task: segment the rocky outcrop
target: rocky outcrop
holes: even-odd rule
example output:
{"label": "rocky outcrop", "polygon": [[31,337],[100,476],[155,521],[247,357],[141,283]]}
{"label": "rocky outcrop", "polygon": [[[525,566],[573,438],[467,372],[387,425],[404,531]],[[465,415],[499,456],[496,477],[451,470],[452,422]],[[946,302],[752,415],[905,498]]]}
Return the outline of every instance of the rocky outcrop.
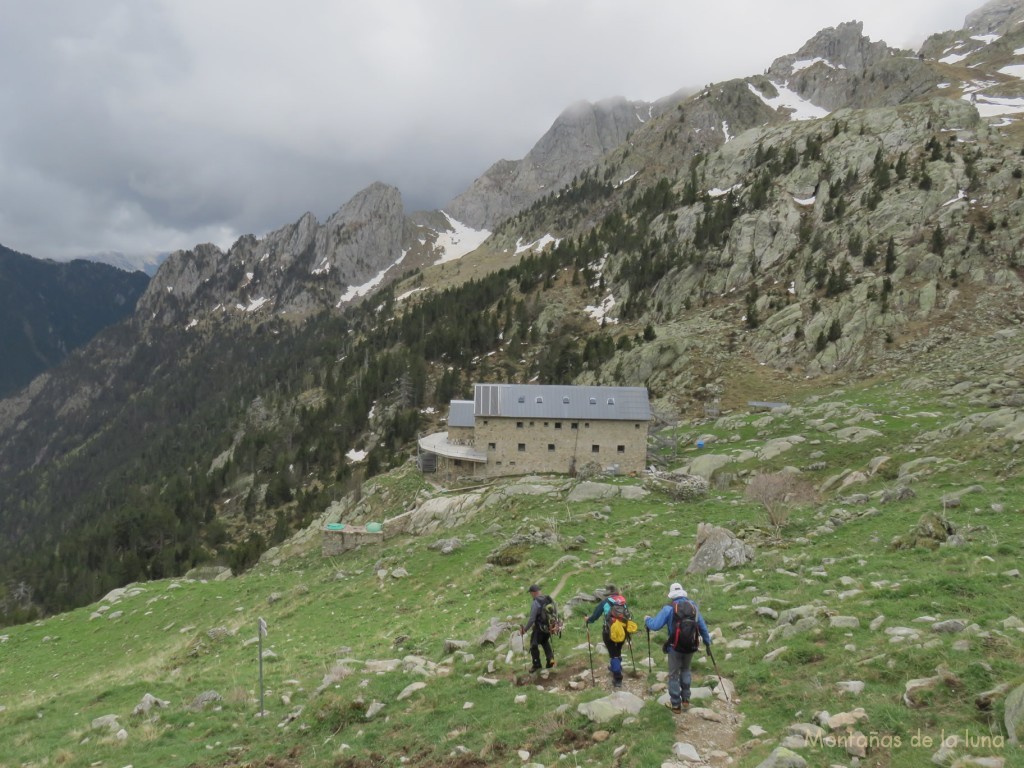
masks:
{"label": "rocky outcrop", "polygon": [[965,20],[965,27],[975,34],[997,34],[1001,35],[1014,30],[1020,22],[1024,20],[1024,5],[1018,0],[992,0],[968,14]]}
{"label": "rocky outcrop", "polygon": [[938,513],[925,513],[919,520],[916,526],[904,536],[896,537],[893,541],[891,546],[895,549],[911,549],[915,548],[936,549],[945,544],[958,533],[953,523]]}
{"label": "rocky outcrop", "polygon": [[210,243],[174,253],[160,267],[138,305],[139,317],[146,321],[184,326],[222,315],[263,316],[270,313],[301,317],[318,310],[334,307],[357,298],[357,290],[401,260],[406,223],[400,192],[395,188],[377,182],[356,195],[322,225],[308,212],[297,221],[261,238],[250,235],[242,237],[225,253]]}
{"label": "rocky outcrop", "polygon": [[842,108],[900,104],[929,92],[941,79],[926,63],[905,54],[900,55],[881,41],[873,42],[863,34],[863,22],[853,21],[820,31],[795,53],[776,59],[768,70],[768,76],[773,82],[783,84],[814,104],[830,111]]}
{"label": "rocky outcrop", "polygon": [[732,567],[737,567],[754,559],[755,549],[744,542],[727,529],[700,522],[696,536],[696,551],[686,570],[686,574],[703,573],[709,571],[717,571]]}
{"label": "rocky outcrop", "polygon": [[501,160],[494,164],[465,191],[445,206],[445,211],[473,227],[492,229],[503,220],[525,208],[545,195],[562,188],[583,170],[596,164],[606,154],[624,142],[628,135],[668,106],[632,101],[619,97],[592,103],[581,101],[567,108],[521,161]]}

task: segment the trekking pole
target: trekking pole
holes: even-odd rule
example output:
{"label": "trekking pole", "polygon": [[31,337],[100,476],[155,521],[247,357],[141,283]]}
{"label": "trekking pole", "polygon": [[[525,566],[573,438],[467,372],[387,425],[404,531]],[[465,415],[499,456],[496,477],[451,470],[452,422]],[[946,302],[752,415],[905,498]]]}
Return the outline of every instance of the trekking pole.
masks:
{"label": "trekking pole", "polygon": [[729,697],[727,689],[721,676],[719,671],[710,646],[706,646],[707,654],[711,660],[720,683],[727,702],[731,703]]}
{"label": "trekking pole", "polygon": [[590,664],[590,669],[592,677],[592,684],[596,687],[596,678],[594,674],[592,651],[591,644],[589,626],[589,622],[586,625],[586,630],[588,646],[588,653]]}
{"label": "trekking pole", "polygon": [[629,647],[634,677],[637,673],[635,662],[635,658],[633,650],[631,641],[631,637],[627,633],[627,643]]}

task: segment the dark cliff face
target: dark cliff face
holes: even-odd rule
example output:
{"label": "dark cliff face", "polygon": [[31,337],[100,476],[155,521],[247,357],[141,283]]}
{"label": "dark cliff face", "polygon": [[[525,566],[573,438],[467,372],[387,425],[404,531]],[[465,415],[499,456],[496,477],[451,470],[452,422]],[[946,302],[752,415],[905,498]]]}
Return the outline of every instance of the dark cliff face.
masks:
{"label": "dark cliff face", "polygon": [[86,343],[99,331],[131,315],[149,280],[145,273],[124,271],[107,265],[80,260],[64,263],[36,259],[0,246],[0,361],[0,398],[23,388],[37,375],[63,361],[69,353]]}
{"label": "dark cliff face", "polygon": [[965,22],[965,27],[972,32],[978,34],[1005,34],[1013,31],[1017,24],[1024,19],[1024,0],[993,0],[967,15]]}
{"label": "dark cliff face", "polygon": [[643,126],[645,122],[675,106],[683,98],[681,94],[652,104],[617,97],[594,103],[578,102],[565,109],[524,158],[518,161],[502,160],[492,166],[463,193],[444,207],[454,218],[473,227],[491,229],[541,198],[564,187],[583,170],[591,167],[624,142],[632,132]]}
{"label": "dark cliff face", "polygon": [[224,316],[239,317],[273,314],[301,318],[321,310],[334,308],[351,300],[350,289],[365,283],[400,260],[407,223],[399,190],[378,182],[359,193],[321,225],[309,212],[293,223],[262,237],[243,236],[226,253],[210,243],[174,253],[164,262],[138,307],[142,321],[186,325]]}

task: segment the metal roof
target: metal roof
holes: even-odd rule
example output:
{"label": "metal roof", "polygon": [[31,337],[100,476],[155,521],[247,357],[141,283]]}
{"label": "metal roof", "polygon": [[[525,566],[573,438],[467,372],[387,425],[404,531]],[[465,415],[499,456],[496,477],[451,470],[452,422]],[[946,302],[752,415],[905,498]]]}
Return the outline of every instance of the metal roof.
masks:
{"label": "metal roof", "polygon": [[478,384],[474,388],[474,417],[537,418],[595,420],[650,421],[650,408],[647,389],[643,387],[497,384]]}
{"label": "metal roof", "polygon": [[451,400],[447,424],[450,427],[466,427],[470,428],[474,427],[474,402],[470,400]]}

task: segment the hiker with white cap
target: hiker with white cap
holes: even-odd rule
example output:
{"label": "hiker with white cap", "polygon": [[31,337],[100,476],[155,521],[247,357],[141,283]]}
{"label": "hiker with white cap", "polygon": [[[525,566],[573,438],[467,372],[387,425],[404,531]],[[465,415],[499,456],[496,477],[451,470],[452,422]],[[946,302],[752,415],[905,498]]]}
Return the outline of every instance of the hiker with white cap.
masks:
{"label": "hiker with white cap", "polygon": [[668,639],[662,647],[668,656],[668,688],[672,713],[679,713],[690,706],[691,664],[694,653],[698,650],[702,638],[709,654],[712,641],[706,623],[696,603],[688,598],[688,594],[679,583],[672,583],[668,593],[669,602],[655,617],[645,616],[645,626],[649,633],[668,626]]}

